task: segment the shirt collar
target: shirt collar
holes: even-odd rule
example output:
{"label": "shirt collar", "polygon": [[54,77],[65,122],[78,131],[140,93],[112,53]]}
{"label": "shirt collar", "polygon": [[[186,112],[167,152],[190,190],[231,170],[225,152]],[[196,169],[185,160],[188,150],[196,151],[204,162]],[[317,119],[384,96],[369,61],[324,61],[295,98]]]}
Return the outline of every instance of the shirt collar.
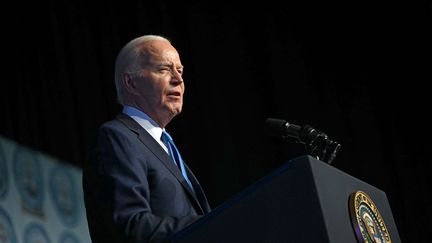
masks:
{"label": "shirt collar", "polygon": [[133,119],[143,127],[156,141],[160,141],[163,129],[150,117],[145,113],[133,107],[124,105],[122,112],[127,115],[131,117]]}

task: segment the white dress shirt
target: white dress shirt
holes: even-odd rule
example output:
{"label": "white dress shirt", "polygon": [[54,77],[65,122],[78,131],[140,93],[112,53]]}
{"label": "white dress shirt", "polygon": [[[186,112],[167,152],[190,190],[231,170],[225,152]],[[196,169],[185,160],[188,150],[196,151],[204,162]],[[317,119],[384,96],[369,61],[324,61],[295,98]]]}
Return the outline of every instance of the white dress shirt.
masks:
{"label": "white dress shirt", "polygon": [[133,119],[151,135],[161,146],[167,153],[169,153],[167,147],[161,139],[163,129],[152,119],[146,114],[143,112],[133,107],[128,106],[124,106],[123,109],[123,113],[129,116]]}

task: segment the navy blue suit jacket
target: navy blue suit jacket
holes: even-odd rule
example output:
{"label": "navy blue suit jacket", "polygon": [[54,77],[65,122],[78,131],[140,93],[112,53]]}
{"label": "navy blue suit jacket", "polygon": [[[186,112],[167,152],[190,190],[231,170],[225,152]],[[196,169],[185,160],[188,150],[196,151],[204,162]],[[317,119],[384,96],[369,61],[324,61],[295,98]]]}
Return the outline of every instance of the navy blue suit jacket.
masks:
{"label": "navy blue suit jacket", "polygon": [[187,170],[189,178],[194,187],[195,194],[190,188],[179,170],[171,160],[169,156],[154,138],[134,120],[127,115],[121,114],[114,120],[107,122],[100,127],[89,161],[84,168],[83,181],[84,197],[90,233],[93,243],[112,242],[158,242],[163,241],[171,234],[176,232],[210,212],[210,207],[199,182],[188,167]]}

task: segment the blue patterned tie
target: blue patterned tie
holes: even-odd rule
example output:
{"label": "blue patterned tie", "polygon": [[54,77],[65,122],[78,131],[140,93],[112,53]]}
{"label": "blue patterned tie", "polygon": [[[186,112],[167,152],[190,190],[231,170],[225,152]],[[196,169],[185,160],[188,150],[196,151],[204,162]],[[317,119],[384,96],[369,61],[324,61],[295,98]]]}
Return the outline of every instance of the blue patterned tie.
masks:
{"label": "blue patterned tie", "polygon": [[163,131],[162,134],[161,139],[167,146],[169,154],[171,158],[175,164],[180,170],[183,176],[189,185],[193,192],[195,192],[193,187],[187,175],[187,174],[184,163],[178,150],[173,141],[172,137],[165,131]]}

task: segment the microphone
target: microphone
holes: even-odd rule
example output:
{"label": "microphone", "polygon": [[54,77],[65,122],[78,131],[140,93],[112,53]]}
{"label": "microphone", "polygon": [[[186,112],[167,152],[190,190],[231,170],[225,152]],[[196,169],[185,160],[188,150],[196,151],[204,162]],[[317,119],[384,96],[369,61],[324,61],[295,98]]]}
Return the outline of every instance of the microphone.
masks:
{"label": "microphone", "polygon": [[265,122],[266,124],[267,133],[272,136],[276,137],[280,137],[284,139],[292,138],[299,143],[305,144],[309,142],[318,135],[318,132],[313,128],[307,125],[303,127],[295,124],[289,123],[284,120],[272,118],[267,118]]}
{"label": "microphone", "polygon": [[302,126],[290,123],[284,120],[272,118],[267,118],[265,122],[266,126],[267,133],[272,136],[276,137],[280,137],[284,139],[294,139],[295,142],[307,145],[306,146],[306,151],[317,158],[330,164],[333,161],[340,149],[341,145],[335,141],[330,140],[326,134],[320,131],[319,131],[308,125]]}

